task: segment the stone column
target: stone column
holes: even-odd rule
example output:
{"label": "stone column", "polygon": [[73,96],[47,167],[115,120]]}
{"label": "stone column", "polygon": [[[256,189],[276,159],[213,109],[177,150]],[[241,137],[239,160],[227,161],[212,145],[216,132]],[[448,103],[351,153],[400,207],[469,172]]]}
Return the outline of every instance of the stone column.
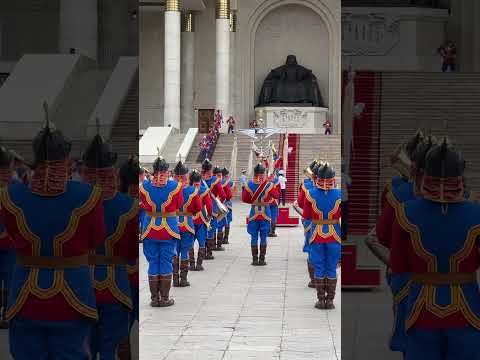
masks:
{"label": "stone column", "polygon": [[230,97],[230,42],[230,0],[216,0],[216,109],[222,112],[224,121],[222,125],[221,132],[226,133],[228,129],[226,122],[230,115],[229,103]]}
{"label": "stone column", "polygon": [[186,132],[191,127],[197,127],[195,123],[194,112],[194,68],[195,60],[194,13],[189,11],[182,13],[182,23],[181,46],[182,52],[181,81],[181,128],[182,132]]}
{"label": "stone column", "polygon": [[[229,107],[231,115],[238,121],[237,110],[236,105],[237,97],[237,65],[236,40],[237,24],[237,10],[231,10],[230,13],[230,63],[230,85],[229,89],[230,93],[229,102]],[[236,125],[239,126],[239,124]]]}
{"label": "stone column", "polygon": [[164,76],[164,126],[170,126],[179,130],[181,123],[180,114],[180,99],[181,77],[180,73],[181,63],[181,23],[180,0],[167,0],[165,11],[165,53]]}
{"label": "stone column", "polygon": [[70,49],[75,49],[76,54],[81,54],[95,60],[97,59],[97,34],[98,25],[97,0],[60,0],[60,7],[59,42],[59,53],[70,53]]}

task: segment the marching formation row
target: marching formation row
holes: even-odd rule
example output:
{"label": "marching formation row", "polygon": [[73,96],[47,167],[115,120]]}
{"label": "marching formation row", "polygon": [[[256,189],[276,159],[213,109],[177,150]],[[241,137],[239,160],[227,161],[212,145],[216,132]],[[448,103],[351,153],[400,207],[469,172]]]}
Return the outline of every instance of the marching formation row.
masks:
{"label": "marching formation row", "polygon": [[480,300],[476,272],[479,268],[480,208],[474,193],[466,190],[464,172],[466,163],[461,153],[445,138],[439,142],[432,136],[418,132],[414,137],[400,147],[392,157],[392,166],[401,174],[392,179],[385,188],[382,197],[382,211],[376,224],[376,239],[370,238],[367,242],[370,248],[387,266],[387,280],[393,296],[394,323],[390,346],[391,350],[402,352],[406,360],[480,359],[480,353],[474,350],[480,340]]}
{"label": "marching formation row", "polygon": [[0,145],[0,286],[1,326],[9,329],[10,352],[16,360],[47,359],[90,359],[98,356],[102,359],[130,359],[129,333],[134,321],[138,319],[138,197],[139,162],[133,157],[117,168],[117,155],[99,134],[94,137],[83,155],[83,165],[79,171],[80,181],[72,181],[75,176],[70,158],[71,143],[47,121],[47,125],[37,135],[33,141],[34,162],[30,167],[28,180],[20,181],[13,176],[16,172],[13,152]]}

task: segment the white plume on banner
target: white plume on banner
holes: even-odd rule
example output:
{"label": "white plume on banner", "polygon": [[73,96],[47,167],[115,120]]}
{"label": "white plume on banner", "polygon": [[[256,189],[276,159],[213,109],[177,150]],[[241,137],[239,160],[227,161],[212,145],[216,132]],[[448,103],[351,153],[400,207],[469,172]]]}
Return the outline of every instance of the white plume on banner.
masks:
{"label": "white plume on banner", "polygon": [[354,85],[355,77],[355,72],[350,69],[348,75],[348,81],[345,88],[344,103],[342,111],[342,124],[343,142],[344,146],[343,151],[343,158],[345,165],[348,170],[350,161],[350,153],[354,146],[353,141],[353,126],[355,114],[355,83]]}
{"label": "white plume on banner", "polygon": [[238,137],[234,136],[234,140],[233,145],[231,157],[230,168],[231,176],[230,178],[235,182],[237,178],[237,165],[238,149],[238,145],[237,138]]}
{"label": "white plume on banner", "polygon": [[286,176],[286,173],[288,165],[289,144],[288,143],[288,133],[286,132],[285,134],[283,148],[283,156],[282,154],[283,162],[283,169]]}

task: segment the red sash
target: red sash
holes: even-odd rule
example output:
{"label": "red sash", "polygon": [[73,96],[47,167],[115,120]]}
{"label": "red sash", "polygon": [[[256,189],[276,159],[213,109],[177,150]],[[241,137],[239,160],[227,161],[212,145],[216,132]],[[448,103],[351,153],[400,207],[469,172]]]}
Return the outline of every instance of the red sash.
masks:
{"label": "red sash", "polygon": [[252,196],[252,198],[251,200],[253,204],[260,196],[268,183],[268,181],[264,180],[265,181],[261,184],[259,186],[255,192]]}

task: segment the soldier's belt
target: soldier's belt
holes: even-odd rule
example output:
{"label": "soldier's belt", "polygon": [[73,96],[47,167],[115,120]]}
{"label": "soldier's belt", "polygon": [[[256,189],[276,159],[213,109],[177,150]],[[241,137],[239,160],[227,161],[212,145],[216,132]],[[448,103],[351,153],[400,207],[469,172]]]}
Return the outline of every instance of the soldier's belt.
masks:
{"label": "soldier's belt", "polygon": [[165,218],[169,218],[178,216],[176,212],[146,212],[147,215],[152,217],[156,217],[161,218],[159,217]]}
{"label": "soldier's belt", "polygon": [[330,225],[339,224],[339,220],[337,219],[332,219],[330,220],[312,220],[312,224],[313,223],[317,225]]}
{"label": "soldier's belt", "polygon": [[415,273],[417,274],[412,274],[411,279],[415,283],[423,285],[432,285],[436,286],[449,285],[459,285],[477,282],[476,273]]}
{"label": "soldier's belt", "polygon": [[256,201],[257,202],[253,202],[252,205],[253,206],[265,206],[270,205],[264,202],[260,202]]}
{"label": "soldier's belt", "polygon": [[176,212],[177,216],[194,216],[194,214],[187,212],[177,212],[177,214]]}
{"label": "soldier's belt", "polygon": [[88,258],[90,266],[91,265],[105,265],[109,266],[120,265],[127,265],[129,261],[125,258],[120,256],[114,256],[94,255],[90,255]]}
{"label": "soldier's belt", "polygon": [[28,267],[38,269],[57,269],[76,268],[89,265],[89,257],[85,254],[86,255],[68,257],[54,256],[32,256],[16,255],[16,264],[19,266]]}

